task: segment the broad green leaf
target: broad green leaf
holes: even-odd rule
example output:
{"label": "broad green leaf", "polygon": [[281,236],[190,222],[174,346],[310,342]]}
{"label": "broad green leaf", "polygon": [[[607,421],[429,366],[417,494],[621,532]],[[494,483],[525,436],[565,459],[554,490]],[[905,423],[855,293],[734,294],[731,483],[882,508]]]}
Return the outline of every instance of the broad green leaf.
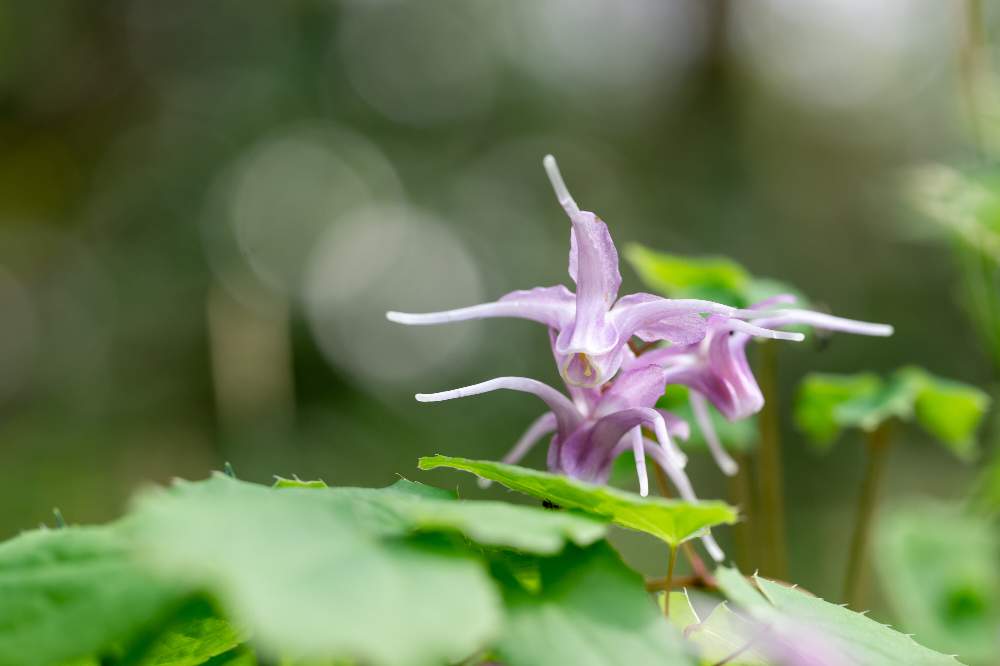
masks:
{"label": "broad green leaf", "polygon": [[408,482],[402,486],[398,483],[383,489],[353,488],[338,488],[320,493],[316,499],[334,506],[342,506],[364,519],[369,528],[390,535],[418,532],[457,532],[482,545],[511,548],[542,555],[557,554],[568,541],[584,547],[603,538],[607,529],[606,523],[591,516],[573,512],[552,512],[540,508],[520,506],[504,502],[486,501],[456,501],[449,496],[442,500],[427,491],[428,486]]}
{"label": "broad green leaf", "polygon": [[865,615],[825,601],[799,590],[755,576],[756,589],[737,572],[730,569],[720,568],[716,573],[722,591],[766,631],[758,642],[760,650],[773,658],[791,651],[822,654],[836,663],[876,664],[883,666],[956,666],[959,662],[953,657],[929,649],[917,643],[909,636],[880,623]]}
{"label": "broad green leaf", "polygon": [[0,545],[0,666],[45,666],[118,652],[180,602],[183,593],[156,580],[131,562],[129,545],[119,526],[94,528],[70,527],[53,530],[44,529],[23,534]]}
{"label": "broad green leaf", "polygon": [[780,281],[752,276],[739,263],[724,257],[692,257],[667,253],[650,249],[638,244],[630,244],[625,251],[626,258],[644,283],[652,290],[665,296],[677,298],[699,298],[716,301],[739,307],[745,307],[779,294],[791,294],[797,297],[798,307],[807,307],[808,301],[799,291]]}
{"label": "broad green leaf", "polygon": [[875,544],[875,562],[882,585],[905,629],[914,633],[930,646],[945,652],[957,654],[966,661],[984,664],[991,663],[1000,650],[1000,549],[994,527],[989,520],[964,514],[956,507],[925,504],[891,512],[881,521]]}
{"label": "broad green leaf", "polygon": [[661,664],[679,666],[692,663],[678,632],[663,617],[645,590],[641,577],[624,565],[616,553],[604,542],[583,550],[570,548],[561,556],[540,561],[541,582],[538,590],[530,591],[515,584],[506,585],[504,591],[508,620],[495,649],[505,666],[536,666],[540,664],[564,664],[576,666],[604,666],[608,664]]}
{"label": "broad green leaf", "polygon": [[854,427],[870,431],[893,418],[905,421],[913,420],[962,459],[967,460],[974,456],[976,449],[975,434],[989,407],[990,399],[984,392],[972,386],[936,377],[920,368],[908,367],[896,371],[885,383],[872,374],[842,375],[811,374],[800,385],[794,414],[799,428],[821,446],[829,446],[843,427]]}
{"label": "broad green leaf", "polygon": [[854,427],[869,432],[873,431],[886,422],[894,418],[904,421],[909,421],[913,414],[915,400],[921,388],[921,382],[911,375],[896,372],[875,391],[869,394],[864,394],[840,404],[835,409],[835,419],[844,427]]}
{"label": "broad green leaf", "polygon": [[916,368],[908,368],[900,372],[907,372],[921,386],[916,397],[915,412],[916,421],[929,433],[947,446],[955,455],[964,460],[972,459],[976,452],[976,433],[990,405],[990,398],[986,393],[975,387],[950,380],[942,379]]}
{"label": "broad green leaf", "polygon": [[745,301],[745,290],[750,280],[750,276],[743,267],[731,260],[723,257],[686,257],[652,250],[638,244],[629,244],[625,250],[625,256],[642,281],[654,291],[671,297],[706,298],[741,307],[749,304]]}
{"label": "broad green leaf", "polygon": [[175,616],[164,623],[123,660],[123,666],[201,666],[215,657],[230,652],[248,638],[225,619],[221,617],[213,606],[203,599],[194,599],[178,610]]}
{"label": "broad green leaf", "polygon": [[609,519],[622,526],[649,533],[672,545],[676,545],[715,525],[734,523],[737,518],[736,509],[722,502],[708,501],[693,503],[655,498],[645,498],[609,487],[586,483],[565,477],[511,465],[487,461],[478,461],[437,455],[420,459],[419,468],[426,470],[442,467],[460,469],[497,482],[509,488],[550,501],[565,508],[576,509]]}
{"label": "broad green leaf", "polygon": [[258,661],[253,651],[246,646],[241,646],[223,654],[217,656],[204,663],[204,666],[258,666]]}
{"label": "broad green leaf", "polygon": [[838,418],[838,411],[843,404],[856,400],[868,398],[878,393],[882,382],[875,374],[839,375],[814,373],[806,376],[799,386],[795,402],[794,416],[797,427],[815,443],[825,449],[830,446],[839,434],[844,425]]}
{"label": "broad green leaf", "polygon": [[308,659],[355,658],[380,664],[426,664],[461,660],[497,633],[500,625],[499,599],[482,566],[446,542],[385,536],[363,524],[348,501],[327,501],[336,490],[291,488],[273,489],[218,476],[202,483],[177,483],[172,489],[141,495],[136,505],[135,523],[143,557],[164,574],[202,587],[220,599],[229,614],[252,633],[256,644],[266,653]]}

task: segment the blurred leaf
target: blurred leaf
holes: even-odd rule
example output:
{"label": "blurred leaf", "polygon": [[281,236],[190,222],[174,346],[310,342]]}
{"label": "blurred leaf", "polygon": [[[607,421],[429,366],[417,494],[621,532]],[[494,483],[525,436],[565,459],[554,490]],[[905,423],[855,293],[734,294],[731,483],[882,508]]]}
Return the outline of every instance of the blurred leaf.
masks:
{"label": "blurred leaf", "polygon": [[511,465],[486,461],[476,461],[439,455],[421,458],[419,464],[420,469],[428,470],[443,466],[467,471],[502,484],[509,488],[550,501],[565,508],[577,509],[609,519],[619,525],[651,534],[674,546],[715,525],[735,523],[737,517],[736,510],[722,502],[712,501],[692,503],[656,498],[643,498],[638,495],[603,486],[586,483],[565,477]]}
{"label": "blurred leaf", "polygon": [[809,304],[803,294],[789,285],[778,280],[754,277],[738,263],[726,257],[689,257],[652,250],[634,242],[626,247],[625,256],[642,281],[652,290],[667,297],[678,298],[697,298],[711,300],[739,307],[746,307],[763,300],[781,294],[793,294],[802,308]]}
{"label": "blurred leaf", "polygon": [[416,489],[429,487],[409,482],[402,487],[398,483],[383,489],[351,488],[333,489],[320,499],[333,505],[340,505],[365,521],[367,529],[390,535],[416,532],[455,531],[478,543],[489,546],[513,548],[541,555],[557,554],[568,541],[583,547],[603,538],[607,529],[606,523],[591,516],[572,512],[555,512],[503,502],[483,501],[456,501],[449,495],[443,500]]}
{"label": "blurred leaf", "polygon": [[745,291],[751,277],[743,267],[731,260],[723,257],[711,257],[691,258],[652,250],[634,243],[626,247],[625,256],[642,281],[652,290],[669,297],[702,298],[718,301],[740,307],[745,306]]}
{"label": "blurred leaf", "polygon": [[422,664],[460,660],[478,648],[500,628],[500,613],[496,593],[482,566],[451,545],[425,540],[382,538],[360,521],[349,500],[329,501],[336,489],[271,489],[218,476],[202,483],[179,483],[169,490],[141,495],[136,507],[137,534],[145,557],[167,575],[202,586],[220,599],[232,616],[253,633],[256,643],[272,654],[284,654],[310,659],[352,657],[377,663]]}
{"label": "blurred leaf", "polygon": [[956,666],[959,662],[953,657],[933,651],[915,642],[912,638],[861,614],[790,587],[757,576],[753,578],[757,590],[735,569],[719,568],[716,573],[720,588],[727,597],[746,612],[761,627],[761,649],[773,657],[792,651],[796,654],[820,653],[827,659],[823,663],[877,664],[881,666]]}
{"label": "blurred leaf", "polygon": [[688,628],[684,635],[698,647],[703,663],[715,664],[721,662],[735,666],[769,666],[770,662],[753,646],[753,642],[760,630],[759,626],[736,613],[732,611],[725,601],[714,607],[705,620]]}
{"label": "blurred leaf", "polygon": [[140,650],[133,650],[122,666],[199,666],[208,662],[214,657],[228,653],[247,638],[218,614],[210,604],[201,599],[196,599],[183,607],[152,636]]}
{"label": "blurred leaf", "polygon": [[[686,589],[669,592],[671,602],[669,620],[678,630],[683,630],[693,624],[697,624],[700,620],[690,601]],[[664,610],[665,596],[666,593],[661,593],[657,595],[657,599],[661,612]]]}
{"label": "blurred leaf", "polygon": [[976,433],[990,405],[990,398],[986,393],[975,387],[950,380],[938,378],[918,368],[907,368],[900,372],[909,373],[914,381],[920,381],[920,388],[916,398],[915,415],[917,422],[934,437],[946,445],[955,455],[964,460],[969,460],[976,455]]}
{"label": "blurred leaf", "polygon": [[1000,552],[994,527],[989,520],[963,514],[955,507],[925,504],[892,512],[881,521],[875,545],[875,561],[882,585],[905,629],[915,633],[930,646],[945,652],[958,654],[967,661],[978,663],[992,663],[1000,648]]}
{"label": "blurred leaf", "polygon": [[181,600],[181,594],[146,573],[131,563],[129,543],[121,534],[120,526],[110,527],[71,527],[25,533],[0,545],[0,663],[4,666],[42,666],[107,654],[128,644]]}
{"label": "blurred leaf", "polygon": [[496,649],[504,664],[511,666],[535,666],[539,664],[571,664],[575,666],[603,666],[609,664],[692,664],[679,634],[663,617],[645,590],[641,577],[624,565],[616,553],[604,542],[584,550],[570,549],[560,557],[541,560],[541,588],[533,593],[517,585],[509,585],[503,590],[509,617]]}
{"label": "blurred leaf", "polygon": [[921,382],[911,375],[897,372],[886,381],[882,382],[877,391],[857,396],[840,404],[834,410],[835,419],[841,426],[859,428],[869,433],[894,417],[906,422],[912,417],[916,398],[919,393]]}
{"label": "blurred leaf", "polygon": [[853,375],[841,375],[813,373],[806,376],[799,386],[794,407],[794,417],[797,427],[812,441],[822,448],[827,450],[839,434],[844,424],[838,420],[838,410],[844,403],[876,395],[882,382],[876,375],[869,373]]}
{"label": "blurred leaf", "polygon": [[800,385],[795,407],[795,417],[798,427],[820,446],[828,447],[844,427],[855,427],[869,432],[894,417],[904,421],[913,420],[960,458],[969,461],[976,452],[975,434],[985,415],[990,403],[989,396],[973,386],[936,377],[921,368],[907,367],[897,370],[885,383],[873,374],[844,375],[810,374]]}

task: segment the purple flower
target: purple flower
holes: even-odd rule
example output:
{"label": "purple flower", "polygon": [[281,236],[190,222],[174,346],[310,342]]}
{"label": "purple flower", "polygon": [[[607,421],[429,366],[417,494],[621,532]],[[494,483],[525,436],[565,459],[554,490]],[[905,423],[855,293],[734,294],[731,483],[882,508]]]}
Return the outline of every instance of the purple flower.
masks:
{"label": "purple flower", "polygon": [[[510,292],[495,302],[436,313],[418,314],[387,312],[388,320],[404,324],[423,325],[495,317],[516,317],[540,322],[556,332],[555,353],[560,373],[568,384],[583,387],[597,387],[611,379],[625,360],[628,340],[634,335],[645,341],[667,341],[675,345],[688,345],[700,341],[706,333],[706,321],[700,314],[714,314],[735,317],[746,316],[747,312],[710,301],[685,299],[667,299],[644,293],[632,294],[617,298],[621,282],[617,252],[605,223],[593,213],[580,210],[566,188],[553,157],[548,154],[543,162],[558,199],[572,222],[568,272],[578,288],[575,294],[562,285]],[[773,332],[770,337],[801,340],[801,334]]]}
{"label": "purple flower", "polygon": [[792,295],[779,295],[756,304],[749,309],[757,315],[751,318],[752,323],[717,315],[708,317],[706,334],[701,341],[688,345],[677,345],[653,350],[624,362],[627,370],[654,363],[667,370],[666,383],[688,386],[693,414],[717,463],[724,473],[731,475],[736,472],[736,465],[721,446],[709,416],[708,401],[730,421],[746,418],[760,411],[764,404],[764,399],[746,357],[746,345],[757,334],[754,329],[766,330],[784,326],[805,325],[820,329],[876,336],[890,336],[893,331],[891,326],[852,320],[800,309],[769,309],[776,305],[795,303]]}
{"label": "purple flower", "polygon": [[[530,393],[540,398],[550,410],[534,421],[504,459],[508,463],[516,463],[544,437],[552,433],[547,459],[550,471],[593,483],[607,483],[614,459],[629,450],[633,453],[642,497],[648,495],[647,454],[666,472],[683,500],[698,501],[684,469],[686,458],[671,437],[687,438],[689,431],[687,423],[668,412],[653,407],[664,391],[669,369],[656,365],[646,365],[623,372],[602,390],[569,386],[571,399],[546,384],[524,377],[502,377],[465,387],[433,394],[416,394],[416,400],[423,402],[442,401],[504,389]],[[707,551],[720,562],[724,555],[709,534],[703,538]],[[643,426],[656,434],[656,442],[642,436]]]}

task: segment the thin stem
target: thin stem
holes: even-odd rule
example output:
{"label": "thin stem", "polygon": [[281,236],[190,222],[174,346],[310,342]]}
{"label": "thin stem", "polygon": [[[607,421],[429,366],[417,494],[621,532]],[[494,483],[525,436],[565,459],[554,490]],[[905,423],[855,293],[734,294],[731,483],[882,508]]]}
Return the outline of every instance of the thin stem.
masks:
{"label": "thin stem", "polygon": [[855,521],[855,527],[851,545],[844,589],[844,599],[850,606],[857,608],[860,602],[871,526],[878,502],[881,480],[885,473],[891,441],[888,424],[882,424],[867,437],[867,463]]}
{"label": "thin stem", "polygon": [[763,535],[761,546],[765,555],[762,567],[767,577],[787,578],[787,551],[785,533],[785,519],[781,448],[779,424],[776,345],[766,342],[759,345],[759,373],[761,390],[766,401],[759,417],[760,444],[757,458],[758,502],[760,525]]}
{"label": "thin stem", "polygon": [[962,91],[974,144],[982,157],[986,151],[985,138],[982,123],[981,85],[987,74],[986,38],[983,19],[983,9],[981,0],[966,0],[964,32],[962,43],[960,72],[962,85]]}
{"label": "thin stem", "polygon": [[[689,542],[683,542],[680,546],[684,553],[686,558],[690,564],[694,579],[701,581],[699,586],[713,588],[716,584],[715,579],[702,559],[695,551]],[[665,498],[670,498],[671,496],[669,481],[664,471],[658,465],[654,465],[654,473],[660,493]]]}
{"label": "thin stem", "polygon": [[729,492],[732,503],[738,507],[742,514],[742,519],[734,525],[734,533],[737,565],[741,571],[749,571],[753,569],[752,563],[755,559],[752,552],[753,543],[752,534],[752,529],[754,525],[753,514],[753,503],[750,473],[750,455],[738,452],[733,455],[739,467],[737,473],[729,479]]}
{"label": "thin stem", "polygon": [[670,612],[670,598],[673,581],[673,575],[677,557],[677,547],[672,545],[669,547],[669,554],[668,569],[666,579],[666,589],[664,593],[664,616],[669,618]]}

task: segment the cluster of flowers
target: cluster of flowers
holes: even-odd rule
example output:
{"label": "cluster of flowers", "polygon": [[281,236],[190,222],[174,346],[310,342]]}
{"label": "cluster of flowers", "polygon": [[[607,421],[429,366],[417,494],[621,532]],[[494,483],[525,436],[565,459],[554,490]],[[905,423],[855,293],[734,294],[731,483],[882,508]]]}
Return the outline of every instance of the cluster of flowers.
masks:
{"label": "cluster of flowers", "polygon": [[[648,495],[647,456],[663,469],[682,498],[694,502],[697,498],[684,470],[687,460],[673,439],[689,437],[689,423],[655,406],[669,383],[688,387],[692,413],[717,464],[725,474],[736,474],[737,465],[720,444],[709,417],[709,402],[729,420],[744,419],[763,408],[764,399],[746,358],[746,347],[751,337],[801,341],[804,334],[781,329],[796,325],[868,335],[891,336],[891,326],[855,321],[792,307],[795,297],[781,294],[742,310],[712,301],[664,298],[643,292],[617,298],[621,280],[617,251],[605,223],[593,213],[579,208],[566,187],[552,155],[542,161],[558,199],[571,221],[569,273],[577,287],[575,294],[562,285],[511,292],[495,302],[430,314],[386,313],[389,320],[403,324],[424,325],[496,317],[524,318],[544,324],[549,330],[551,349],[570,397],[541,382],[524,377],[502,377],[450,391],[415,395],[420,402],[442,401],[503,389],[532,393],[550,409],[533,422],[503,461],[516,464],[542,438],[552,433],[546,462],[551,471],[590,482],[606,484],[615,458],[628,451],[633,452],[641,495]],[[709,535],[703,540],[710,555],[720,561],[723,555]],[[638,355],[629,344],[635,337],[647,344]],[[655,436],[655,442],[643,434],[644,427]]]}

